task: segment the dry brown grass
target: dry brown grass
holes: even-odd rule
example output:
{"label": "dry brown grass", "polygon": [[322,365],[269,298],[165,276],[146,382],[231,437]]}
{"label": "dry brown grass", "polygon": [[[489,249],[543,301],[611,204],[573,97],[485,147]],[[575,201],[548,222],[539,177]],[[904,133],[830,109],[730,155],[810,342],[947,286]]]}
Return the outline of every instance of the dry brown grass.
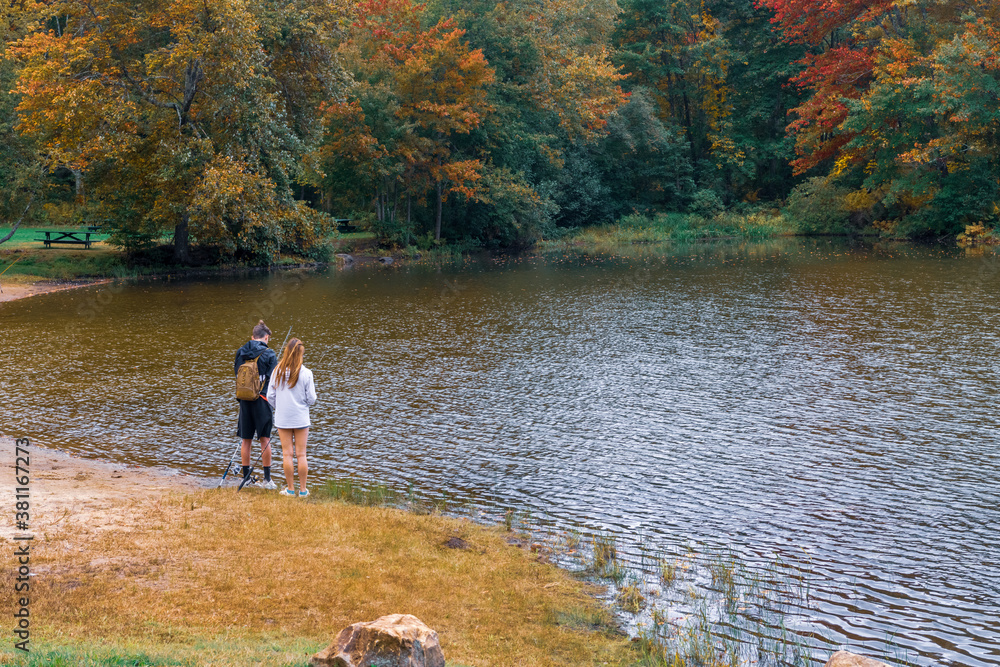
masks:
{"label": "dry brown grass", "polygon": [[[276,651],[274,664],[286,664],[291,655],[281,653],[282,641],[303,660],[302,646],[323,647],[346,625],[392,613],[413,613],[438,632],[449,664],[484,665],[613,665],[627,662],[629,650],[626,638],[561,621],[584,614],[601,615],[600,607],[583,584],[524,550],[506,543],[502,532],[460,520],[411,514],[399,510],[302,501],[263,493],[224,490],[171,495],[132,503],[120,512],[126,523],[117,530],[93,533],[73,524],[36,539],[32,567],[36,573],[31,608],[36,637],[49,646],[85,645],[96,641],[183,657],[199,645],[220,664],[261,664],[260,650]],[[4,591],[13,591],[12,569],[6,567],[0,585]],[[466,548],[450,548],[444,544],[454,536],[466,542]]]}

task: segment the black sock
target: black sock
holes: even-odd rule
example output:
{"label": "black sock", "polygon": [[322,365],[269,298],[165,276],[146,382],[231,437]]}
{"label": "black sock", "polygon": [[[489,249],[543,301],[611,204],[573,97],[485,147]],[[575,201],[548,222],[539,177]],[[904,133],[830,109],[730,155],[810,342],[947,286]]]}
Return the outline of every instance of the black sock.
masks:
{"label": "black sock", "polygon": [[264,480],[267,481],[271,481],[271,467],[269,466],[263,466],[264,476]]}
{"label": "black sock", "polygon": [[242,466],[242,475],[244,479],[248,478],[250,474],[250,467],[248,466]]}

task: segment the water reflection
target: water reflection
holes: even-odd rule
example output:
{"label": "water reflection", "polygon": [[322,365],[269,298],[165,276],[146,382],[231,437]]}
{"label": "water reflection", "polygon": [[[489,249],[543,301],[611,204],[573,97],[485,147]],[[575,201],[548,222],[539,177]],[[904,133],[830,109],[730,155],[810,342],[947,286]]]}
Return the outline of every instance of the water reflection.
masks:
{"label": "water reflection", "polygon": [[0,329],[5,333],[2,430],[85,455],[177,468],[212,479],[220,474],[235,444],[232,355],[258,317],[303,339],[321,398],[313,413],[310,479],[348,475],[470,500],[498,516],[509,506],[559,524],[644,536],[665,552],[683,553],[691,542],[705,549],[732,545],[753,563],[781,559],[810,575],[815,590],[800,630],[821,630],[827,645],[859,648],[892,634],[914,663],[999,664],[1000,474],[996,444],[998,273],[994,256],[968,257],[958,252],[902,247],[849,246],[829,241],[784,240],[761,245],[699,246],[671,251],[649,246],[624,251],[467,260],[454,267],[414,266],[128,286],[61,293],[0,305]]}

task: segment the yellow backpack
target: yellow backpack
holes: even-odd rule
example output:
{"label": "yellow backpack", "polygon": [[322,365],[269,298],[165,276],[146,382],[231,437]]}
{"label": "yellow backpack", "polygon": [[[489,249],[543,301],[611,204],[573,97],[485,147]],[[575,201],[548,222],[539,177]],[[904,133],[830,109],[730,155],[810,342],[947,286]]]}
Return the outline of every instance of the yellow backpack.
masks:
{"label": "yellow backpack", "polygon": [[257,364],[259,356],[251,360],[244,362],[239,368],[236,378],[236,398],[240,400],[254,401],[259,397],[263,385]]}

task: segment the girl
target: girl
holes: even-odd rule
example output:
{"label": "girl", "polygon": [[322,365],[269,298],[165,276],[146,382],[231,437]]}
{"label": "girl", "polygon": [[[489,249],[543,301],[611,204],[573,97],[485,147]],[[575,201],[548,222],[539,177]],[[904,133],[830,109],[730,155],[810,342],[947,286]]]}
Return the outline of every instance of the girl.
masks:
{"label": "girl", "polygon": [[288,496],[297,496],[294,490],[293,445],[298,461],[299,487],[298,497],[307,497],[309,493],[306,486],[308,469],[306,447],[310,423],[308,407],[317,402],[312,372],[303,365],[304,345],[298,338],[292,338],[288,343],[284,353],[272,375],[272,380],[267,392],[267,400],[274,408],[274,425],[277,429],[282,446],[283,462],[286,486],[281,493]]}

